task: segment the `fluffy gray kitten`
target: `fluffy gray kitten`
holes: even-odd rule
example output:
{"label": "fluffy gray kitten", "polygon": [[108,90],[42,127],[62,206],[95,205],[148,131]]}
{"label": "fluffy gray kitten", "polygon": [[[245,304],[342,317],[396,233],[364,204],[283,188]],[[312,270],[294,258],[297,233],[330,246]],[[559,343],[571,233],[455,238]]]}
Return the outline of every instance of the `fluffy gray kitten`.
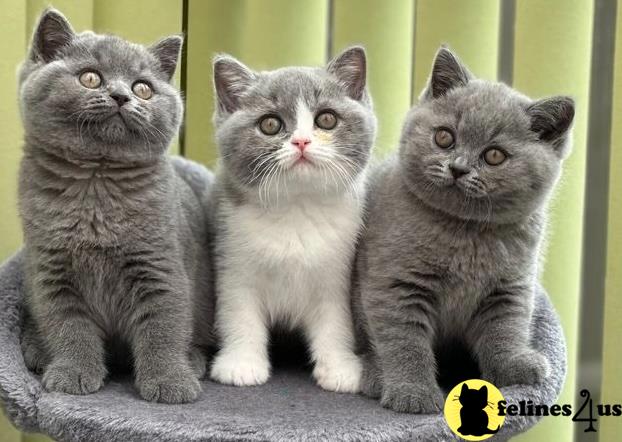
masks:
{"label": "fluffy gray kitten", "polygon": [[274,325],[301,329],[308,340],[316,382],[325,389],[344,392],[359,391],[361,365],[353,350],[354,339],[350,307],[350,277],[357,235],[360,229],[365,187],[365,171],[375,133],[376,121],[366,89],[366,57],[362,48],[354,47],[343,52],[323,68],[289,67],[267,72],[255,72],[229,56],[217,57],[214,65],[217,108],[215,119],[222,163],[215,186],[215,212],[216,287],[217,299],[216,324],[221,346],[211,370],[212,378],[223,383],[238,385],[263,384],[271,374],[267,347]]}
{"label": "fluffy gray kitten", "polygon": [[[168,37],[148,48],[113,37],[86,32],[76,35],[67,21],[57,10],[45,10],[35,30],[31,50],[20,72],[20,102],[25,130],[25,143],[19,181],[19,206],[24,229],[27,315],[23,347],[27,366],[43,373],[43,385],[48,390],[83,395],[100,389],[107,375],[106,348],[128,347],[133,357],[136,386],[143,399],[177,404],[195,399],[201,390],[198,378],[205,371],[205,360],[199,347],[209,344],[211,315],[205,208],[202,202],[212,178],[206,169],[181,159],[169,159],[166,151],[180,124],[183,104],[178,91],[170,84],[182,43],[180,36]],[[201,329],[193,327],[193,316],[200,319]]]}
{"label": "fluffy gray kitten", "polygon": [[362,310],[363,330],[370,340],[362,389],[370,396],[380,397],[382,405],[400,412],[433,413],[442,410],[443,396],[436,379],[435,351],[455,340],[463,341],[473,353],[485,378],[500,387],[512,384],[534,384],[546,377],[550,367],[543,355],[529,347],[529,328],[538,273],[538,261],[546,220],[546,204],[560,173],[562,161],[569,152],[568,134],[574,115],[574,103],[569,97],[556,97],[533,101],[504,85],[474,78],[465,66],[445,47],[437,53],[427,88],[405,120],[398,154],[385,162],[374,175],[368,206],[367,228],[362,238],[357,265],[360,290],[355,292],[354,305]]}

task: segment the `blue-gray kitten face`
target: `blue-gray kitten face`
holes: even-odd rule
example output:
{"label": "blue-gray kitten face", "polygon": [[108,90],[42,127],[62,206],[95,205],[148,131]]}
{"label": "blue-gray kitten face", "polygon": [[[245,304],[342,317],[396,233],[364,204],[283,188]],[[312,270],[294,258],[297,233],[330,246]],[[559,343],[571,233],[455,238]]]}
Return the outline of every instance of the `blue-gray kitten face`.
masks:
{"label": "blue-gray kitten face", "polygon": [[225,168],[241,187],[251,190],[282,187],[289,192],[312,192],[349,187],[366,165],[374,139],[376,123],[370,99],[365,88],[366,74],[366,61],[363,49],[354,47],[345,51],[324,68],[289,67],[267,72],[254,72],[230,56],[217,57],[214,64],[214,77],[217,99],[216,122],[218,140]]}
{"label": "blue-gray kitten face", "polygon": [[475,79],[465,66],[447,49],[441,48],[436,57],[428,86],[421,96],[420,103],[410,111],[403,130],[400,151],[400,163],[410,189],[421,199],[433,207],[460,218],[497,222],[509,222],[533,213],[546,199],[559,176],[562,159],[568,154],[568,132],[574,116],[574,101],[566,96],[533,101],[503,84]]}
{"label": "blue-gray kitten face", "polygon": [[22,67],[20,78],[21,107],[26,133],[33,141],[42,140],[66,157],[80,160],[145,161],[164,153],[178,129],[182,114],[182,103],[178,92],[170,83],[177,61],[182,42],[181,37],[175,36],[167,38],[149,48],[130,43],[118,37],[99,35],[89,32],[75,34],[66,19],[56,10],[47,10],[43,14],[35,30],[29,56]]}

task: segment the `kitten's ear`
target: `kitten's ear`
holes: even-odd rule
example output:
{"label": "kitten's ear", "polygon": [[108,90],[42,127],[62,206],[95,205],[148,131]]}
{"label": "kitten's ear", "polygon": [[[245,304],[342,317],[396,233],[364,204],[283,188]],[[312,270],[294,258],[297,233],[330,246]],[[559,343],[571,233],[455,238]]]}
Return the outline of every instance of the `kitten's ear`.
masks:
{"label": "kitten's ear", "polygon": [[29,57],[33,61],[42,61],[46,63],[55,59],[61,49],[72,41],[76,35],[68,21],[60,12],[52,8],[47,8],[42,14],[35,28]]}
{"label": "kitten's ear", "polygon": [[488,390],[486,385],[482,386],[479,390],[479,392],[484,394],[487,398],[488,392]]}
{"label": "kitten's ear", "polygon": [[462,383],[461,394],[462,394],[469,390],[469,388],[467,384],[465,382],[463,385]]}
{"label": "kitten's ear", "polygon": [[213,65],[214,73],[214,85],[216,92],[218,109],[226,113],[231,113],[235,111],[239,108],[239,101],[241,96],[250,86],[255,78],[255,74],[250,69],[233,57],[226,55],[219,55],[215,57]]}
{"label": "kitten's ear", "polygon": [[365,96],[366,76],[366,54],[364,48],[359,46],[355,46],[346,49],[339,55],[329,62],[326,68],[328,72],[336,76],[345,86],[350,97],[356,100],[360,100]]}
{"label": "kitten's ear", "polygon": [[575,104],[572,98],[565,96],[558,96],[539,100],[530,105],[527,109],[527,113],[531,120],[531,130],[537,134],[540,140],[553,143],[556,147],[561,145],[573,122],[575,111]]}
{"label": "kitten's ear", "polygon": [[437,52],[434,60],[431,74],[426,87],[420,97],[420,101],[437,98],[444,95],[452,89],[464,86],[474,77],[465,65],[461,62],[459,58],[454,54],[445,46],[442,46]]}
{"label": "kitten's ear", "polygon": [[179,35],[174,35],[165,38],[157,42],[150,47],[149,48],[149,52],[154,55],[159,62],[161,70],[169,81],[173,77],[179,58],[183,44],[183,37]]}

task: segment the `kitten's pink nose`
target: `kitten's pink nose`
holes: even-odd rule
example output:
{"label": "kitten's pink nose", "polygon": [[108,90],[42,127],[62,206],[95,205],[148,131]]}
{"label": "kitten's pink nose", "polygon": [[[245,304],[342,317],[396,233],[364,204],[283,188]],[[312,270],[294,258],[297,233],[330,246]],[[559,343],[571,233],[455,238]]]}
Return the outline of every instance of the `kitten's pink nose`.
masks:
{"label": "kitten's pink nose", "polygon": [[307,146],[311,143],[310,139],[306,137],[296,137],[291,140],[292,144],[298,147],[298,148],[301,152],[305,150]]}

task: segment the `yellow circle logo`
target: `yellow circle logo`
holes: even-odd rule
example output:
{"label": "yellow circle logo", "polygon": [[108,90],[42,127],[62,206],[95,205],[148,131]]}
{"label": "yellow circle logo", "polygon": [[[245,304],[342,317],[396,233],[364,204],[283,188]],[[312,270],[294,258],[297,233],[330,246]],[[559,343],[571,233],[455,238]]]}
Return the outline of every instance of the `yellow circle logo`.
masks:
{"label": "yellow circle logo", "polygon": [[500,391],[491,383],[478,379],[471,379],[456,385],[449,393],[446,399],[444,409],[445,420],[452,431],[458,436],[466,440],[477,441],[487,439],[497,433],[503,424],[505,416],[499,416],[497,406],[498,402],[504,400]]}

